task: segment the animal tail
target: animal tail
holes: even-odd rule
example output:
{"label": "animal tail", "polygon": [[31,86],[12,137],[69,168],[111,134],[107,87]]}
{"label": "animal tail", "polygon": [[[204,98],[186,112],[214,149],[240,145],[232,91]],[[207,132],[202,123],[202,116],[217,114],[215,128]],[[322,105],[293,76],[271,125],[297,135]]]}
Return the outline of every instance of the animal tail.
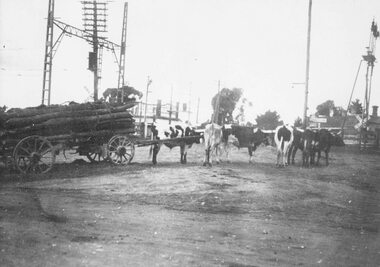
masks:
{"label": "animal tail", "polygon": [[281,146],[281,150],[284,150],[284,138],[282,135],[280,140]]}

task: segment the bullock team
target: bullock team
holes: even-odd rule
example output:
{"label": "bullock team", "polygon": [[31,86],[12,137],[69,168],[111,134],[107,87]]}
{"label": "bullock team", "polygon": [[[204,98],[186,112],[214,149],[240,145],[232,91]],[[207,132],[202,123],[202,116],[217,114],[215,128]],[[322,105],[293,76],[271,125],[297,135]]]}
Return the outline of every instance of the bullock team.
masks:
{"label": "bullock team", "polygon": [[[345,146],[342,137],[325,129],[315,130],[308,129],[304,130],[286,125],[279,126],[273,131],[267,131],[252,127],[233,125],[227,125],[221,126],[217,124],[213,123],[206,125],[202,136],[202,132],[198,132],[190,126],[185,124],[165,125],[161,125],[154,123],[151,128],[152,132],[152,138],[155,140],[177,140],[174,142],[164,142],[165,145],[171,149],[176,146],[180,146],[180,162],[184,165],[187,161],[187,150],[195,143],[200,143],[200,139],[203,139],[205,149],[204,166],[212,166],[213,156],[217,164],[220,162],[220,156],[224,153],[228,162],[231,148],[235,146],[239,148],[247,148],[249,156],[249,164],[253,159],[253,155],[257,148],[262,144],[266,146],[270,144],[273,137],[277,150],[277,159],[276,164],[279,168],[296,162],[294,160],[297,150],[302,150],[302,166],[308,167],[312,164],[319,165],[321,152],[325,152],[326,166],[329,165],[329,153],[331,146]],[[157,143],[150,148],[153,153],[152,163],[157,164],[157,155],[161,147],[162,143]],[[315,155],[317,155],[317,159],[315,161]]]}

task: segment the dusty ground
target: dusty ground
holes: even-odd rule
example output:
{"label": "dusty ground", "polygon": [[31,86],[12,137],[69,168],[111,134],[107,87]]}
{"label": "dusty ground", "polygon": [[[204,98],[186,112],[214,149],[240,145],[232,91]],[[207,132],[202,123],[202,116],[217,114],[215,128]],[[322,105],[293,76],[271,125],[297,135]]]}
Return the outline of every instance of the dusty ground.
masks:
{"label": "dusty ground", "polygon": [[0,168],[0,266],[380,266],[380,175],[379,154],[362,153],[348,148],[333,149],[331,165],[305,169],[298,165],[279,169],[274,166],[275,156],[273,148],[259,148],[255,157],[257,163],[249,165],[246,151],[233,151],[232,162],[215,165],[211,168],[201,167],[202,147],[198,146],[188,152],[188,165],[180,165],[178,148],[171,151],[163,148],[159,155],[159,164],[153,167],[149,161],[147,148],[138,148],[132,164],[126,167],[117,167],[107,164],[74,163],[69,160],[56,166],[49,174],[36,177],[24,177]]}

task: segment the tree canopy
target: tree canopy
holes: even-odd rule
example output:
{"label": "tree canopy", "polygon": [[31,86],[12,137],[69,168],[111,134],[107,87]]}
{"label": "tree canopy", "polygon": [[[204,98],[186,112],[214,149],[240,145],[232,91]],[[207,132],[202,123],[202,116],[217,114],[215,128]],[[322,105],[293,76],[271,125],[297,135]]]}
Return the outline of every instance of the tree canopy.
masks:
{"label": "tree canopy", "polygon": [[343,116],[346,112],[346,110],[344,108],[336,106],[333,100],[328,100],[324,102],[317,106],[317,110],[316,114],[319,115],[330,117],[337,116]]}
{"label": "tree canopy", "polygon": [[331,112],[333,113],[335,109],[335,105],[333,100],[328,100],[324,102],[317,106],[317,115],[330,116]]}
{"label": "tree canopy", "polygon": [[294,122],[294,127],[302,127],[303,125],[302,119],[299,117],[297,117]]}
{"label": "tree canopy", "polygon": [[132,87],[128,86],[124,86],[119,89],[115,88],[109,88],[104,91],[103,96],[104,100],[108,100],[108,102],[112,103],[116,103],[118,99],[118,97],[121,98],[121,94],[123,90],[124,95],[123,100],[120,102],[125,103],[126,103],[130,101],[135,101],[136,97],[141,98],[143,95],[140,91]]}
{"label": "tree canopy", "polygon": [[264,113],[265,114],[259,115],[258,115],[256,119],[257,125],[260,128],[266,130],[274,130],[275,128],[283,123],[280,119],[280,115],[275,111],[271,111],[269,110]]}
{"label": "tree canopy", "polygon": [[235,110],[234,111],[234,120],[240,124],[241,125],[245,125],[249,123],[250,123],[247,119],[246,113],[248,108],[253,106],[252,102],[247,99],[247,98],[244,97],[240,99],[240,100],[237,104],[237,106]]}
{"label": "tree canopy", "polygon": [[357,100],[351,102],[349,106],[349,109],[350,113],[355,114],[362,114],[363,112],[363,108],[362,104],[359,99],[355,99]]}
{"label": "tree canopy", "polygon": [[[239,101],[242,95],[242,89],[238,88],[228,89],[229,88],[224,88],[220,91],[219,102],[219,111],[217,115],[217,118],[216,122],[221,125],[224,124],[228,124],[234,122],[233,116],[232,114],[236,107],[237,102]],[[216,94],[212,99],[211,103],[213,108],[214,114],[216,114],[218,94]]]}

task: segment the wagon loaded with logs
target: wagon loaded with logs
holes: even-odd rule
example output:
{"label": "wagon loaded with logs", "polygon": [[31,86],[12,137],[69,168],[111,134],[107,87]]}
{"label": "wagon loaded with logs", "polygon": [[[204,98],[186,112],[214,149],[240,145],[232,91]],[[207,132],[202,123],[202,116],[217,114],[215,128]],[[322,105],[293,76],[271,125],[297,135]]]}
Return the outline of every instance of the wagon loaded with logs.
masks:
{"label": "wagon loaded with logs", "polygon": [[137,104],[134,101],[120,105],[101,102],[77,104],[43,106],[23,109],[11,109],[6,112],[0,112],[0,156],[4,159],[12,159],[15,166],[21,173],[46,173],[51,169],[59,152],[68,149],[76,149],[77,154],[85,156],[92,162],[100,161],[106,158],[115,164],[128,164],[134,156],[134,146],[130,139],[130,135],[134,134],[135,130],[134,119],[128,110]]}

